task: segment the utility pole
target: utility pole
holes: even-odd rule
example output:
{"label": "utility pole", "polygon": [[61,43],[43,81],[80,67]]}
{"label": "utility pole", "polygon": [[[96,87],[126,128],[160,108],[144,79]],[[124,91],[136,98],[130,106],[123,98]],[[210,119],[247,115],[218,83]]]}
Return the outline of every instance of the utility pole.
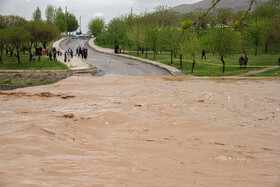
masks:
{"label": "utility pole", "polygon": [[133,13],[133,8],[131,6],[131,17]]}
{"label": "utility pole", "polygon": [[68,31],[67,32],[68,26],[68,18],[67,11],[67,7],[66,5],[65,9],[66,23],[66,34],[64,35],[67,35]]}
{"label": "utility pole", "polygon": [[88,16],[86,15],[81,15],[80,18],[80,34],[82,34],[82,30],[81,29],[82,25],[81,18],[84,16]]}
{"label": "utility pole", "polygon": [[81,15],[80,18],[80,34],[82,34],[81,27]]}

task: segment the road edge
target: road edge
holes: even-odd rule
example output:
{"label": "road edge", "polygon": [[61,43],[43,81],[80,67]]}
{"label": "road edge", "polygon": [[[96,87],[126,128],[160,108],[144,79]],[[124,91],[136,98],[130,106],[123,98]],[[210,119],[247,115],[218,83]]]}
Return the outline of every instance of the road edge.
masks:
{"label": "road edge", "polygon": [[172,67],[162,63],[137,57],[132,56],[123,54],[115,54],[113,49],[105,48],[100,47],[95,45],[94,42],[95,38],[93,38],[88,41],[88,46],[92,48],[94,50],[98,52],[99,52],[112,55],[119,56],[130,59],[136,60],[156,66],[166,70],[172,74],[174,76],[184,76],[185,74],[183,73],[178,69],[174,67]]}

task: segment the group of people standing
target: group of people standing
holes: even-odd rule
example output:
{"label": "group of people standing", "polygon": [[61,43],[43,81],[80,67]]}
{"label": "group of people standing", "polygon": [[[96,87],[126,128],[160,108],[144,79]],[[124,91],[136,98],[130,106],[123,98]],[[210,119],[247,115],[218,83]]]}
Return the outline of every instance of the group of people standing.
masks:
{"label": "group of people standing", "polygon": [[245,68],[247,68],[248,58],[248,57],[249,56],[245,55],[244,59],[242,55],[239,59],[239,62],[240,68],[243,68],[242,66],[244,65],[244,69]]}
{"label": "group of people standing", "polygon": [[70,61],[70,58],[73,58],[73,51],[70,47],[68,50],[64,52],[64,62]]}
{"label": "group of people standing", "polygon": [[46,54],[49,58],[49,59],[51,62],[53,58],[54,61],[57,61],[57,56],[62,56],[62,52],[61,54],[60,49],[57,50],[55,47],[52,49],[52,51],[47,50],[46,53]]}
{"label": "group of people standing", "polygon": [[76,57],[78,55],[79,58],[81,55],[82,59],[87,59],[88,54],[88,50],[87,45],[84,45],[83,49],[81,46],[80,46],[76,48],[76,55],[75,53]]}

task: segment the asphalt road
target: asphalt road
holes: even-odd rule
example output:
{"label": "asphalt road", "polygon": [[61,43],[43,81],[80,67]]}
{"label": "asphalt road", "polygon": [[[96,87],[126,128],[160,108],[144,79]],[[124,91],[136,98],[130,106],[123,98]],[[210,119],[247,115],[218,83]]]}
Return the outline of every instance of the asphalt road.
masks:
{"label": "asphalt road", "polygon": [[[99,76],[116,75],[172,75],[166,70],[153,65],[134,60],[107,54],[97,52],[89,47],[87,61],[89,62],[99,70],[99,72],[95,75]],[[70,48],[73,50],[74,54],[76,54],[76,48],[79,46],[83,47],[86,43],[87,45],[88,40],[76,39],[68,39],[63,41],[60,45],[62,49],[66,50]]]}

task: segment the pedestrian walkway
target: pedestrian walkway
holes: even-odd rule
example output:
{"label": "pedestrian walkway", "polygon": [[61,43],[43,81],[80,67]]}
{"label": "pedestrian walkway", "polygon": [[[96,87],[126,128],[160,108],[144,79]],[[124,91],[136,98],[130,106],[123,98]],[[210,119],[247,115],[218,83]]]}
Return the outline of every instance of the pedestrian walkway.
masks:
{"label": "pedestrian walkway", "polygon": [[62,56],[57,56],[57,60],[62,63],[68,66],[68,67],[71,71],[85,73],[95,73],[96,69],[96,68],[91,65],[93,64],[91,64],[85,60],[79,58],[75,56],[72,57],[74,58],[70,58],[70,61],[64,62],[64,55],[65,51],[59,47],[59,44],[64,40],[68,38],[62,38],[54,43],[53,46],[54,47],[58,50],[59,48],[62,53]]}
{"label": "pedestrian walkway", "polygon": [[172,75],[177,76],[186,75],[183,73],[178,69],[174,67],[158,62],[142,58],[132,56],[123,54],[116,54],[114,53],[114,49],[100,47],[95,45],[94,42],[95,39],[93,38],[89,40],[88,45],[90,47],[96,51],[99,52],[114,55],[123,57],[131,59],[140,61],[146,63],[151,64],[158,67],[165,69],[171,73]]}

